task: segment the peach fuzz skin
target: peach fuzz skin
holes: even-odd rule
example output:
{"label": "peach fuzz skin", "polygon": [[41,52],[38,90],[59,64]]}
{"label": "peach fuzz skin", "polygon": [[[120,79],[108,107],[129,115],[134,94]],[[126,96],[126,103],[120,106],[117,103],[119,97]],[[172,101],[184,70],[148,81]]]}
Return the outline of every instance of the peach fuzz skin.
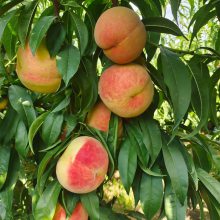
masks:
{"label": "peach fuzz skin", "polygon": [[100,142],[94,138],[87,136],[83,136],[73,139],[62,155],[59,159],[56,168],[56,173],[58,180],[63,187],[69,191],[75,193],[87,193],[92,191],[99,187],[104,180],[108,169],[109,160],[107,152]]}
{"label": "peach fuzz skin", "polygon": [[141,53],[146,43],[146,32],[145,27],[136,13],[132,10],[128,8],[119,6],[118,7],[114,7],[105,11],[99,18],[97,22],[95,27],[94,34],[95,40],[98,46],[103,49],[104,54],[111,60],[116,63],[121,64],[129,63],[137,58]]}
{"label": "peach fuzz skin", "polygon": [[116,114],[122,117],[127,118],[135,117],[141,114],[148,108],[151,103],[153,99],[154,91],[154,87],[151,79],[145,67],[138,64],[130,63],[132,64],[120,65],[113,65],[105,70],[102,74],[100,78],[98,86],[100,98],[109,109]]}
{"label": "peach fuzz skin", "polygon": [[44,42],[42,42],[34,55],[32,53],[28,42],[23,49],[20,45],[17,54],[17,60],[16,71],[19,78],[22,84],[29,89],[35,92],[44,93],[51,93],[55,92],[59,89],[61,82],[61,76],[57,69],[56,62],[56,58],[51,58],[49,53],[46,47]]}
{"label": "peach fuzz skin", "polygon": [[88,220],[88,214],[84,207],[83,206],[81,202],[78,202],[75,208],[74,209],[74,210],[72,214],[69,219],[70,220]]}
{"label": "peach fuzz skin", "polygon": [[100,102],[97,102],[90,112],[88,113],[87,120],[87,124],[92,127],[102,131],[107,132],[109,127],[109,123],[111,115],[111,111],[106,107],[102,101],[98,101]]}
{"label": "peach fuzz skin", "polygon": [[66,220],[66,213],[63,207],[58,203],[56,209],[55,214],[52,220]]}

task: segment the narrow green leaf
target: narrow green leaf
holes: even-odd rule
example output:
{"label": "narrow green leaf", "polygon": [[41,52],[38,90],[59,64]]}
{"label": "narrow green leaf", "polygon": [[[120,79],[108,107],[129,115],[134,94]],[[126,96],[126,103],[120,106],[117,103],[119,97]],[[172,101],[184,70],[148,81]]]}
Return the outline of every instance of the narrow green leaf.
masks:
{"label": "narrow green leaf", "polygon": [[0,194],[0,219],[13,219],[13,212],[12,208],[13,200],[13,189],[7,189],[9,190],[1,191]]}
{"label": "narrow green leaf", "polygon": [[42,130],[42,136],[43,140],[46,144],[48,146],[52,145],[56,141],[59,136],[60,135],[63,122],[63,114],[51,113],[50,113],[45,119],[43,123]]}
{"label": "narrow green leaf", "polygon": [[119,120],[118,116],[112,113],[111,116],[109,124],[109,127],[107,137],[107,143],[109,147],[109,149],[114,158],[115,161],[116,159],[117,149],[118,139],[119,129],[118,131],[119,127]]}
{"label": "narrow green leaf", "polygon": [[18,10],[15,10],[11,11],[1,17],[0,18],[0,43],[5,29],[9,21],[10,21],[17,11]]}
{"label": "narrow green leaf", "polygon": [[27,155],[28,151],[27,145],[28,143],[28,135],[26,127],[23,121],[21,120],[20,120],[17,127],[15,138],[15,148],[19,154],[20,156],[25,157]]}
{"label": "narrow green leaf", "polygon": [[129,194],[130,189],[132,182],[133,182],[137,167],[137,155],[135,147],[132,143],[131,137],[126,137],[124,141],[122,143],[120,149],[118,161],[118,167],[121,179],[124,186],[128,194]]}
{"label": "narrow green leaf", "polygon": [[140,199],[140,187],[142,175],[142,171],[139,168],[138,166],[136,172],[133,183],[132,184],[132,189],[134,196],[135,207],[136,207]]}
{"label": "narrow green leaf", "polygon": [[31,125],[28,133],[28,139],[30,148],[32,152],[33,153],[34,153],[33,146],[33,140],[37,132],[43,123],[45,119],[49,113],[50,112],[46,112],[42,114],[37,118],[35,120]]}
{"label": "narrow green leaf", "polygon": [[61,188],[61,186],[57,181],[53,181],[48,185],[43,193],[40,197],[38,201],[34,211],[34,215],[35,219],[48,220],[52,219],[54,215],[57,203],[58,198]]}
{"label": "narrow green leaf", "polygon": [[[124,215],[119,213],[115,213],[112,209],[113,208],[101,207],[100,210],[100,220],[127,220],[131,219],[129,218]],[[139,220],[138,218],[137,220]]]}
{"label": "narrow green leaf", "polygon": [[[142,204],[144,213],[146,217],[146,219],[152,219],[159,210],[162,204],[163,198],[163,188],[162,177],[156,177],[148,175],[144,173],[142,175],[140,187],[140,200]],[[154,168],[155,173],[156,172],[160,172],[158,168]]]}
{"label": "narrow green leaf", "polygon": [[209,82],[210,80],[209,71],[206,64],[202,63],[197,60],[197,57],[195,57],[190,60],[188,64],[192,75],[194,80],[193,82],[194,82],[192,89],[192,94],[193,94],[192,98],[195,102],[193,103],[198,103],[199,101],[198,107],[194,106],[196,107],[197,113],[200,119],[200,121],[196,128],[189,134],[185,137],[188,138],[194,136],[195,134],[199,132],[201,128],[205,125],[208,119],[209,113],[209,101],[210,103],[209,96]]}
{"label": "narrow green leaf", "polygon": [[71,13],[71,15],[75,29],[76,34],[79,41],[79,44],[80,52],[81,55],[82,57],[86,49],[88,42],[88,30],[86,25],[85,24],[77,14],[73,13]]}
{"label": "narrow green leaf", "polygon": [[0,142],[8,144],[13,138],[15,136],[18,123],[20,121],[20,117],[14,109],[10,107],[7,111],[7,112],[4,118],[0,124]]}
{"label": "narrow green leaf", "polygon": [[56,17],[54,16],[47,16],[40,18],[35,24],[35,25],[31,33],[30,38],[30,47],[33,54],[35,54],[36,51],[44,37],[50,26]]}
{"label": "narrow green leaf", "polygon": [[8,90],[9,98],[10,102],[12,106],[22,118],[26,124],[26,125],[30,126],[35,119],[36,117],[36,113],[33,104],[32,99],[30,95],[27,91],[27,90],[23,88],[16,85],[11,85]]}
{"label": "narrow green leaf", "polygon": [[48,31],[46,38],[46,44],[50,54],[53,57],[57,55],[61,48],[66,36],[66,31],[62,23],[59,22],[59,23],[52,24]]}
{"label": "narrow green leaf", "polygon": [[208,190],[204,187],[200,187],[200,192],[206,204],[209,211],[210,220],[211,219],[219,219],[220,217],[220,204],[214,199],[216,198],[213,198],[212,194],[210,194]]}
{"label": "narrow green leaf", "polygon": [[217,116],[217,89],[215,88],[217,84],[220,79],[220,68],[218,68],[213,74],[211,77],[210,82],[211,82],[210,85],[210,114],[211,118],[217,127],[219,124],[219,122]]}
{"label": "narrow green leaf", "polygon": [[72,45],[69,45],[69,46],[60,52],[57,56],[57,66],[59,70],[66,85],[67,86],[70,80],[75,74],[77,71],[79,67],[80,61],[80,54],[78,49]]}
{"label": "narrow green leaf", "polygon": [[77,204],[77,202],[78,202],[80,198],[79,199],[79,195],[66,191],[62,191],[62,199],[66,212],[67,210],[67,215],[69,215],[69,217],[72,213]]}
{"label": "narrow green leaf", "polygon": [[168,19],[163,17],[151,17],[143,20],[143,22],[145,26],[147,31],[149,31],[163,33],[171,34],[177,36],[184,36],[182,37],[186,38],[180,29],[175,23]]}
{"label": "narrow green leaf", "polygon": [[184,205],[180,205],[182,204],[180,203],[177,196],[172,188],[171,184],[168,182],[166,183],[165,194],[164,204],[165,208],[165,212],[167,219],[168,220],[185,220],[186,214],[186,202],[185,200]]}
{"label": "narrow green leaf", "polygon": [[65,97],[57,106],[56,105],[52,111],[52,113],[56,113],[59,112],[67,107],[70,103],[70,97],[66,96],[68,97]]}
{"label": "narrow green leaf", "polygon": [[191,91],[191,78],[190,73],[187,67],[176,54],[166,49],[161,47],[161,52],[162,68],[165,82],[168,87],[171,97],[173,107],[175,122],[174,129],[173,127],[174,133],[173,133],[175,136],[175,132],[182,120],[188,109],[190,103]]}
{"label": "narrow green leaf", "polygon": [[183,205],[186,200],[187,193],[188,189],[188,172],[186,164],[182,154],[180,150],[179,149],[179,144],[180,144],[175,138],[168,146],[165,139],[164,141],[163,139],[163,144],[162,148],[164,160],[166,168],[171,180],[172,186],[173,189],[178,199],[182,205]]}
{"label": "narrow green leaf", "polygon": [[162,143],[161,134],[158,124],[154,120],[147,116],[148,117],[142,117],[138,118],[139,120],[139,124],[142,132],[143,140],[144,143],[149,152],[151,161],[150,166],[151,167],[154,163],[158,156],[160,152],[162,147]]}
{"label": "narrow green leaf", "polygon": [[11,149],[9,146],[0,145],[0,191],[3,186],[6,180],[7,175],[8,171],[10,157]]}
{"label": "narrow green leaf", "polygon": [[181,1],[182,0],[170,0],[171,7],[172,11],[172,13],[176,21],[177,21],[177,14]]}
{"label": "narrow green leaf", "polygon": [[1,6],[0,11],[0,16],[1,16],[11,9],[12,8],[23,1],[25,0],[12,0],[10,1],[6,4],[3,6]]}
{"label": "narrow green leaf", "polygon": [[99,200],[95,192],[93,190],[93,192],[85,194],[81,194],[80,197],[81,201],[83,205],[87,211],[91,219],[92,220],[98,220],[100,219]]}
{"label": "narrow green leaf", "polygon": [[216,200],[220,205],[220,182],[210,175],[204,170],[200,168],[197,169],[198,176],[200,180],[203,184],[204,186],[211,194]]}
{"label": "narrow green leaf", "polygon": [[23,47],[25,46],[26,40],[29,33],[30,28],[34,15],[35,14],[38,3],[38,1],[32,1],[34,2],[29,2],[25,5],[20,14],[18,18],[18,36],[22,46]]}

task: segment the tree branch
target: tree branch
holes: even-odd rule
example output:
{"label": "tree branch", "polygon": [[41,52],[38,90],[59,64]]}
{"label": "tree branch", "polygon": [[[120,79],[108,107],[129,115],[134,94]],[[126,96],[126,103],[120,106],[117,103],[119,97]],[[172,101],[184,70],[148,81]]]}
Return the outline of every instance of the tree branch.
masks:
{"label": "tree branch", "polygon": [[59,0],[53,0],[54,8],[54,13],[56,17],[59,17]]}

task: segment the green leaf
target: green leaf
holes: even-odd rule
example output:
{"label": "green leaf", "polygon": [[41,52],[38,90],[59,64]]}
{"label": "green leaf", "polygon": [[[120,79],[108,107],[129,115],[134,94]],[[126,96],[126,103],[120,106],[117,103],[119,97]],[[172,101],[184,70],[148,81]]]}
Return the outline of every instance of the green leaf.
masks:
{"label": "green leaf", "polygon": [[[140,200],[142,204],[144,213],[146,217],[146,219],[152,219],[159,210],[161,207],[163,199],[163,188],[162,177],[157,177],[148,175],[144,173],[142,175],[140,187]],[[154,170],[156,172],[160,172],[159,169],[155,167]]]}
{"label": "green leaf", "polygon": [[96,71],[96,67],[94,63],[90,60],[86,58],[83,58],[78,72],[75,75],[72,82],[73,84],[73,91],[75,95],[74,104],[74,111],[78,113],[83,114],[87,113],[95,103],[97,99],[98,95],[98,77]]}
{"label": "green leaf", "polygon": [[116,160],[117,148],[118,141],[119,127],[119,120],[118,116],[112,113],[111,116],[109,124],[109,127],[107,137],[107,143],[110,151],[114,158],[114,160]]}
{"label": "green leaf", "polygon": [[67,86],[70,80],[75,74],[77,71],[79,67],[80,61],[80,54],[78,49],[72,45],[70,45],[67,47],[59,53],[58,54],[56,58],[57,60],[57,66],[59,70],[66,85]]}
{"label": "green leaf", "polygon": [[93,192],[85,194],[81,194],[80,197],[81,201],[83,205],[87,211],[91,219],[92,220],[99,220],[100,218],[99,204],[99,200],[95,192],[93,190]]}
{"label": "green leaf", "polygon": [[175,123],[173,130],[173,135],[175,135],[176,130],[181,122],[187,111],[190,103],[191,91],[191,78],[190,73],[187,67],[176,54],[166,49],[161,47],[161,56],[163,73],[165,82],[168,87],[171,97],[173,108],[174,113]]}
{"label": "green leaf", "polygon": [[199,114],[200,121],[196,128],[189,134],[185,137],[188,138],[194,136],[195,134],[199,132],[201,128],[205,125],[208,119],[209,113],[209,101],[210,103],[209,96],[209,79],[210,81],[209,71],[206,64],[203,63],[198,61],[196,56],[190,60],[188,64],[192,75],[194,80],[193,82],[194,82],[192,89],[193,89],[193,95],[192,97],[194,101],[194,103],[198,103],[197,107],[194,105],[196,108],[198,116]]}
{"label": "green leaf", "polygon": [[177,195],[176,195],[174,190],[172,188],[170,183],[168,181],[166,184],[165,193],[164,204],[165,208],[165,212],[167,219],[168,220],[185,220],[186,212],[186,201],[182,206],[178,199]]}
{"label": "green leaf", "polygon": [[186,38],[178,26],[170,20],[166,18],[162,17],[151,17],[143,20],[143,22],[145,26],[147,31],[149,31],[163,33],[171,34],[177,36],[184,36],[182,37]]}
{"label": "green leaf", "polygon": [[177,14],[181,1],[182,0],[170,0],[171,7],[172,11],[172,13],[176,21],[177,21]]}
{"label": "green leaf", "polygon": [[203,145],[194,143],[192,144],[191,145],[192,149],[193,159],[194,162],[197,167],[201,167],[202,168],[208,172],[211,170],[212,166],[212,159],[211,155]]}
{"label": "green leaf", "polygon": [[219,29],[215,43],[215,50],[220,53],[220,31]]}
{"label": "green leaf", "polygon": [[62,194],[62,200],[66,211],[69,216],[71,215],[78,202],[80,198],[79,199],[79,195],[66,191],[63,191]]}
{"label": "green leaf", "polygon": [[31,33],[30,38],[30,47],[33,54],[35,54],[36,51],[44,37],[50,26],[56,17],[54,16],[47,16],[40,18],[35,24],[35,25]]}
{"label": "green leaf", "polygon": [[136,207],[140,199],[140,187],[142,175],[142,171],[139,168],[138,166],[136,172],[133,183],[132,184],[132,189],[134,196],[135,207]]}
{"label": "green leaf", "polygon": [[56,181],[53,181],[48,185],[43,193],[40,197],[38,201],[34,211],[34,215],[35,219],[47,220],[51,220],[53,218],[55,211],[57,203],[58,198],[61,188],[60,184]]}
{"label": "green leaf", "polygon": [[6,180],[7,175],[8,171],[10,157],[11,149],[9,146],[0,145],[0,191],[3,186]]}
{"label": "green leaf", "polygon": [[35,110],[33,104],[32,99],[30,95],[27,91],[27,90],[23,88],[16,85],[11,85],[8,90],[9,98],[10,102],[12,106],[17,112],[28,126],[30,126],[34,120],[35,120],[36,116]]}
{"label": "green leaf", "polygon": [[220,205],[220,182],[210,175],[204,170],[200,168],[197,169],[198,176],[200,180],[204,186],[211,194],[216,200]]}
{"label": "green leaf", "polygon": [[130,137],[130,139],[132,142],[132,144],[136,150],[138,158],[141,164],[141,167],[146,168],[148,168],[147,167],[149,160],[149,153],[146,147],[143,142],[143,138],[141,134],[140,129],[138,129],[138,126],[133,123],[128,123],[130,124],[125,124],[125,128],[127,132]]}
{"label": "green leaf", "polygon": [[27,155],[28,151],[27,145],[28,143],[28,135],[26,127],[23,121],[21,120],[20,120],[17,127],[15,138],[15,148],[19,154],[20,156],[25,157]]}
{"label": "green leaf", "polygon": [[66,108],[70,103],[70,97],[66,96],[68,97],[65,97],[57,106],[56,105],[52,111],[52,113],[56,113]]}
{"label": "green leaf", "polygon": [[148,43],[146,43],[145,47],[147,55],[147,60],[149,63],[154,56],[157,50],[157,47],[154,45],[158,45],[160,41],[160,33],[152,32],[148,31],[147,34]]}
{"label": "green leaf", "polygon": [[150,167],[153,165],[157,158],[160,152],[162,147],[162,143],[161,134],[159,127],[155,120],[154,120],[148,116],[146,117],[143,116],[138,118],[139,120],[139,124],[142,132],[143,140],[144,143],[150,155],[151,162],[150,163]]}
{"label": "green leaf", "polygon": [[45,119],[49,113],[50,112],[46,112],[42,114],[37,118],[35,120],[31,125],[28,133],[28,140],[30,148],[32,152],[33,153],[34,153],[33,146],[33,140],[36,134],[43,123]]}
{"label": "green leaf", "polygon": [[118,167],[121,179],[124,186],[128,194],[129,194],[130,189],[132,182],[133,182],[137,167],[137,155],[135,147],[133,144],[133,140],[129,140],[132,138],[130,137],[126,137],[124,141],[122,143],[120,147],[120,149],[118,161]]}
{"label": "green leaf", "polygon": [[84,53],[86,49],[88,42],[88,33],[87,26],[85,24],[77,14],[73,13],[71,13],[72,21],[73,19],[73,24],[75,28],[75,32],[79,42],[79,47],[81,56],[83,56]]}
{"label": "green leaf", "polygon": [[1,191],[0,194],[0,219],[13,219],[13,213],[12,209],[13,199],[13,189],[7,189],[9,190]]}
{"label": "green leaf", "polygon": [[171,180],[172,186],[173,189],[178,199],[182,205],[183,205],[186,200],[187,193],[188,189],[188,172],[186,164],[183,156],[179,148],[182,147],[179,142],[175,139],[168,145],[167,146],[167,142],[164,139],[162,148],[164,160],[166,168]]}
{"label": "green leaf", "polygon": [[216,198],[213,198],[212,194],[210,194],[208,190],[205,189],[205,187],[200,187],[200,192],[202,196],[202,197],[206,204],[209,211],[210,219],[219,219],[220,217],[220,204],[214,199]]}
{"label": "green leaf", "polygon": [[46,38],[46,44],[50,54],[53,57],[57,55],[60,50],[62,45],[64,42],[66,35],[66,31],[62,23],[59,22],[52,25],[51,26],[48,31]]}
{"label": "green leaf", "polygon": [[129,218],[124,215],[119,213],[115,213],[112,209],[113,208],[101,207],[100,210],[100,220],[127,220],[131,219]]}
{"label": "green leaf", "polygon": [[213,121],[217,127],[219,124],[219,122],[217,116],[217,89],[215,87],[217,84],[220,78],[220,68],[218,68],[213,74],[211,77],[210,82],[211,82],[210,85],[210,116]]}
{"label": "green leaf", "polygon": [[11,9],[12,8],[23,1],[25,0],[12,0],[10,1],[6,4],[2,6],[1,5],[0,12],[0,16],[1,16]]}
{"label": "green leaf", "polygon": [[0,18],[0,43],[5,29],[9,21],[10,21],[17,11],[18,10],[15,10],[11,11],[1,17]]}
{"label": "green leaf", "polygon": [[204,25],[208,23],[209,20],[215,16],[216,16],[216,11],[210,11],[214,8],[214,4],[210,3],[208,4],[206,4],[199,9],[194,15],[190,22],[189,27],[195,22],[193,29],[193,32],[191,37],[190,44],[199,31]]}
{"label": "green leaf", "polygon": [[19,27],[17,31],[18,31],[18,36],[22,46],[23,47],[25,46],[26,40],[29,33],[34,15],[35,14],[38,3],[38,1],[32,1],[34,2],[29,2],[25,5],[20,14],[18,18],[18,27]]}
{"label": "green leaf", "polygon": [[6,115],[5,116],[0,125],[0,142],[8,144],[8,142],[11,142],[11,140],[14,136],[16,132],[17,126],[20,119],[19,115],[18,115],[14,109],[10,107],[7,111]]}
{"label": "green leaf", "polygon": [[60,135],[63,122],[64,116],[63,118],[63,114],[55,113],[50,113],[45,119],[43,123],[42,130],[42,138],[43,140],[46,144],[48,146],[52,145],[56,141],[59,136]]}

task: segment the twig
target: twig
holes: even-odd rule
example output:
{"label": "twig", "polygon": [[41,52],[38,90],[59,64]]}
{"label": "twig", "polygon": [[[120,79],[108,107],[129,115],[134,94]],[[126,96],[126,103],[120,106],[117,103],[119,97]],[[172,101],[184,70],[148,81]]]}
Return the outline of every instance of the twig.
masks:
{"label": "twig", "polygon": [[118,0],[112,0],[112,3],[113,7],[116,6],[118,6]]}
{"label": "twig", "polygon": [[59,17],[59,0],[53,0],[54,8],[54,13],[56,17]]}

